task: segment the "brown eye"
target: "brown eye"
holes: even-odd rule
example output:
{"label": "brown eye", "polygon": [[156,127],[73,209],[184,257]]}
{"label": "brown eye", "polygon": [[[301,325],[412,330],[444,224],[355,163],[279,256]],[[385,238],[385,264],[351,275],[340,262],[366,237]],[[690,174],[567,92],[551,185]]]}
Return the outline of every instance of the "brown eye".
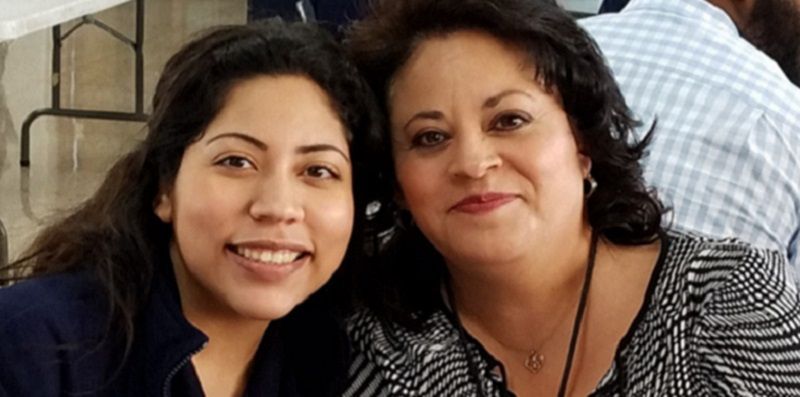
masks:
{"label": "brown eye", "polygon": [[319,165],[313,165],[306,168],[304,172],[305,175],[313,178],[320,179],[339,179],[339,175],[328,167]]}
{"label": "brown eye", "polygon": [[493,125],[493,129],[504,131],[514,130],[523,126],[529,122],[529,119],[517,114],[511,113],[513,114],[504,114],[498,117],[495,121]]}
{"label": "brown eye", "polygon": [[253,164],[247,159],[243,157],[239,156],[228,156],[216,162],[216,164],[224,167],[233,168],[238,168],[242,169],[247,168],[254,168]]}
{"label": "brown eye", "polygon": [[447,137],[444,133],[437,131],[427,131],[416,134],[412,140],[412,147],[433,147],[438,145],[446,141]]}

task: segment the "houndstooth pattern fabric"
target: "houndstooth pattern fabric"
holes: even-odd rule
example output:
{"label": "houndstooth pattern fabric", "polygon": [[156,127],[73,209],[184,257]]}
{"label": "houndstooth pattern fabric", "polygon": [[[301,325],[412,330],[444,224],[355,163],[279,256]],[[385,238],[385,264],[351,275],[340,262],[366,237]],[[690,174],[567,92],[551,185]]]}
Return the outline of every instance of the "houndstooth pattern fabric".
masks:
{"label": "houndstooth pattern fabric", "polygon": [[[783,257],[777,252],[753,248],[735,240],[714,240],[671,232],[662,240],[663,248],[649,285],[642,307],[627,334],[620,342],[612,365],[598,385],[593,396],[800,396],[800,300],[792,269],[786,267]],[[458,326],[445,311],[436,312],[426,320],[421,331],[414,332],[397,325],[383,323],[372,313],[362,310],[349,320],[349,333],[357,354],[350,370],[350,386],[344,396],[477,396],[479,384],[485,396],[509,396],[496,361],[471,336],[460,337]]]}
{"label": "houndstooth pattern fabric", "polygon": [[654,138],[644,161],[645,178],[674,211],[671,227],[721,237],[737,237],[756,245],[779,250],[800,271],[800,90],[787,79],[776,63],[739,36],[736,28],[728,15],[705,0],[633,0],[622,12],[587,18],[579,21],[594,38],[603,52],[629,105],[647,130],[657,119]]}

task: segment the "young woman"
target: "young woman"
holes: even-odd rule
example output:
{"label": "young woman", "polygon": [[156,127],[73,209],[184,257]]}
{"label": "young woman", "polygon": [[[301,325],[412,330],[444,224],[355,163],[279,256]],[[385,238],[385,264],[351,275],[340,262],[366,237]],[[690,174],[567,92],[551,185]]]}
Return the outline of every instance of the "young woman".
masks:
{"label": "young woman", "polygon": [[754,249],[732,240],[715,241],[661,229],[662,205],[646,188],[638,162],[647,144],[633,141],[634,121],[596,46],[565,12],[546,0],[390,0],[378,2],[370,15],[350,31],[348,47],[389,115],[391,150],[382,164],[395,181],[399,221],[381,259],[363,269],[367,309],[353,317],[349,331],[359,353],[353,364],[351,386],[345,395],[416,396],[589,396],[800,395],[800,305],[797,288],[779,253]]}
{"label": "young woman", "polygon": [[[143,143],[113,166],[98,192],[74,213],[42,232],[24,258],[8,267],[4,280],[25,279],[0,292],[0,395],[217,396],[302,396],[340,395],[348,352],[345,338],[329,310],[336,291],[328,287],[314,296],[343,262],[355,225],[361,227],[370,174],[361,166],[376,135],[375,112],[368,89],[328,35],[311,26],[270,22],[263,26],[220,27],[183,47],[167,64],[156,89],[148,134]],[[363,245],[357,237],[352,247]]]}

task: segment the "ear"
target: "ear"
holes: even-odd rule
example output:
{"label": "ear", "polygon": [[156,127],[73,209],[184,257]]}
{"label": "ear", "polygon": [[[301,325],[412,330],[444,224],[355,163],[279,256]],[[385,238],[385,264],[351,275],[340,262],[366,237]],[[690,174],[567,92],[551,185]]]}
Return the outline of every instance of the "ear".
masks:
{"label": "ear", "polygon": [[585,179],[590,173],[592,165],[592,161],[590,157],[586,153],[579,152],[578,155],[579,164],[581,171],[581,173]]}
{"label": "ear", "polygon": [[154,203],[154,212],[158,218],[162,220],[165,223],[171,223],[172,221],[173,211],[172,198],[170,193],[162,189]]}
{"label": "ear", "polygon": [[746,30],[750,22],[753,9],[756,0],[708,0],[708,2],[721,9],[729,16],[740,31]]}
{"label": "ear", "polygon": [[395,179],[394,184],[394,191],[393,198],[394,202],[399,209],[407,209],[407,203],[401,186],[398,180]]}
{"label": "ear", "polygon": [[394,200],[398,208],[403,209],[407,209],[407,203],[405,199],[404,195],[402,191],[398,186],[395,191],[394,198]]}
{"label": "ear", "polygon": [[578,160],[581,173],[584,178],[588,177],[591,170],[591,158],[587,152],[587,146],[584,144],[582,135],[578,132],[577,125],[573,117],[568,116],[568,120],[577,149]]}

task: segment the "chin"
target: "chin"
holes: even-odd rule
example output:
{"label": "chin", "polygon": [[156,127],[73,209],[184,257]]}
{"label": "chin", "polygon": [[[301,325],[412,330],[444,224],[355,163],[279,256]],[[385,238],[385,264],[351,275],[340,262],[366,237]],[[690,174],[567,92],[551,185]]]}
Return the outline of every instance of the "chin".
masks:
{"label": "chin", "polygon": [[232,305],[235,311],[242,317],[260,321],[271,321],[279,319],[286,316],[296,307],[305,301],[306,297],[290,296],[276,296],[272,293],[271,296],[264,296],[260,297],[248,296],[244,297],[238,302]]}

